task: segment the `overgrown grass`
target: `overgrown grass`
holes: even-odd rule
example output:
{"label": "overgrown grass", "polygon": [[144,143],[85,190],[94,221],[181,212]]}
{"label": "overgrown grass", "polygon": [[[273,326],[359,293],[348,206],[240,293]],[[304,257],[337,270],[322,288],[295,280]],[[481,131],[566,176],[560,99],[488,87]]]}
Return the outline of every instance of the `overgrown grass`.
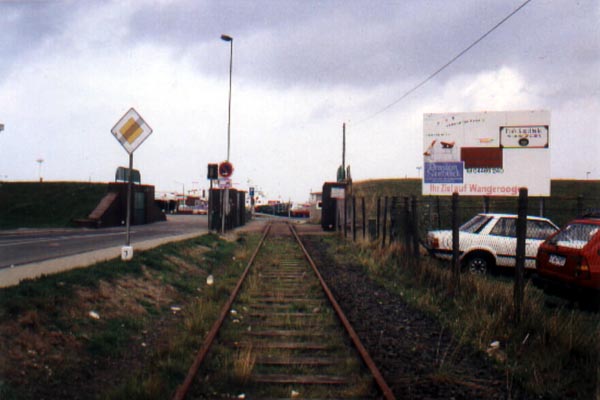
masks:
{"label": "overgrown grass", "polygon": [[[271,237],[263,246],[209,354],[198,374],[203,377],[200,385],[191,391],[199,398],[233,398],[243,393],[249,398],[288,398],[295,389],[303,398],[374,398],[369,395],[372,379],[363,369],[347,338],[341,330],[333,311],[328,305],[322,290],[299,248],[290,238]],[[352,377],[351,382],[342,388],[329,385],[293,385],[257,382],[254,378],[263,375],[284,375],[299,376],[308,375]],[[301,356],[329,358],[338,361],[332,365],[284,365],[270,364],[259,360],[294,360]],[[274,334],[252,336],[251,333],[278,331],[296,332],[290,336]],[[262,299],[267,293],[269,298],[281,299],[280,303],[266,304]],[[289,342],[304,348],[285,348]],[[317,350],[311,347],[316,343],[323,348]],[[288,273],[295,276],[289,280]]]}
{"label": "overgrown grass", "polygon": [[[566,305],[550,308],[545,305],[546,299],[543,293],[528,282],[525,288],[521,323],[516,323],[513,318],[513,285],[511,280],[462,274],[459,292],[449,290],[452,277],[447,264],[425,257],[417,268],[413,260],[405,258],[402,246],[397,244],[388,249],[381,249],[377,243],[364,243],[358,247],[351,243],[330,238],[336,257],[363,265],[372,277],[416,307],[430,313],[440,320],[446,328],[453,333],[458,346],[452,352],[439,348],[439,366],[452,362],[455,350],[465,346],[488,352],[495,365],[505,373],[507,390],[516,384],[533,394],[547,398],[568,398],[591,399],[598,393],[599,359],[600,349],[598,339],[600,332],[600,319],[598,315],[572,308]],[[496,350],[489,348],[492,341],[500,341],[500,347]]]}
{"label": "overgrown grass", "polygon": [[[118,362],[125,355],[141,358],[119,378],[122,383],[112,387],[89,381],[90,387],[102,388],[96,397],[107,399],[168,399],[182,381],[204,336],[212,324],[244,267],[248,251],[245,247],[255,245],[254,238],[240,238],[237,243],[225,241],[214,235],[205,235],[198,238],[162,246],[152,250],[137,253],[132,261],[126,262],[117,259],[85,268],[22,282],[19,286],[0,289],[0,352],[26,345],[34,350],[24,350],[24,355],[35,353],[36,363],[48,365],[53,375],[44,376],[44,371],[31,370],[24,381],[10,371],[21,367],[9,363],[19,361],[18,357],[0,361],[0,398],[26,399],[39,397],[35,393],[48,393],[48,387],[72,386],[68,382],[92,360],[99,365],[111,360],[107,365]],[[214,285],[208,286],[205,279],[211,273],[214,277]],[[9,332],[17,332],[16,345],[8,338]],[[2,328],[6,334],[7,340],[2,339]]]}

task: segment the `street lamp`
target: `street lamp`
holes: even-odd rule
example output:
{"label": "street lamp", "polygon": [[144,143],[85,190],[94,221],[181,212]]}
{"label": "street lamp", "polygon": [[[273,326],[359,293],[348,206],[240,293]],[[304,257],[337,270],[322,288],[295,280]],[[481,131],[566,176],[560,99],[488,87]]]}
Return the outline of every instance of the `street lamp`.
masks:
{"label": "street lamp", "polygon": [[[230,139],[231,117],[231,103],[232,81],[232,69],[233,47],[233,38],[228,35],[222,34],[221,37],[222,40],[230,43],[230,54],[229,77],[229,87],[228,110],[227,140],[227,156],[226,161],[229,161],[230,157]],[[229,204],[229,189],[225,188],[224,196],[222,196],[221,213],[222,218],[221,221],[221,231],[224,235],[225,231],[225,220],[226,208]]]}
{"label": "street lamp", "polygon": [[42,182],[42,178],[41,173],[42,164],[44,161],[44,159],[42,158],[38,158],[36,161],[39,165],[38,173],[39,177],[39,181]]}
{"label": "street lamp", "polygon": [[233,37],[223,34],[221,36],[222,40],[230,43],[230,54],[229,77],[229,86],[228,109],[228,115],[227,138],[227,156],[226,161],[229,161],[230,157],[230,137],[231,115],[231,103],[232,81],[232,68],[233,46]]}

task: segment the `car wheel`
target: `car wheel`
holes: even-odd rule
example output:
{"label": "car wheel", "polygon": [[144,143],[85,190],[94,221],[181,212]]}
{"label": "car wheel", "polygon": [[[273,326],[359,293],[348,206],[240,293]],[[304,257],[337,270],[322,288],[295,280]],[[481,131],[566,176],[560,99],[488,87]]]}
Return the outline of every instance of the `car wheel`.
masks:
{"label": "car wheel", "polygon": [[493,267],[493,263],[490,259],[490,257],[482,254],[474,254],[476,255],[469,256],[465,263],[465,270],[472,274],[479,275],[485,275],[491,272]]}

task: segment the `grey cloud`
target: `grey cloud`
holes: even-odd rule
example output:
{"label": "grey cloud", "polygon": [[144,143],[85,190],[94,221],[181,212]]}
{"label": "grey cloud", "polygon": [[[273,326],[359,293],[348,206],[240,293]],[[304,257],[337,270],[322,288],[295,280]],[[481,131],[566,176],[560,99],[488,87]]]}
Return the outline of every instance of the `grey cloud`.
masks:
{"label": "grey cloud", "polygon": [[[470,0],[453,2],[436,0],[432,1],[337,1],[315,2],[292,1],[224,2],[174,2],[158,7],[142,7],[131,19],[132,28],[130,40],[158,42],[191,56],[199,69],[205,74],[222,75],[228,54],[218,39],[221,32],[235,36],[235,68],[238,79],[285,87],[292,86],[325,86],[342,85],[365,87],[418,81],[442,65],[519,5],[521,1]],[[598,63],[597,27],[593,2],[550,1],[535,1],[527,6],[437,78],[443,82],[457,73],[465,74],[494,69],[502,65],[515,66],[529,78],[543,78],[555,80],[567,69],[580,68],[578,64]],[[582,36],[589,39],[580,42]]]}
{"label": "grey cloud", "polygon": [[[34,50],[58,33],[62,31],[76,13],[81,4],[73,1],[58,1],[52,2],[30,1],[0,1],[0,25],[2,33],[0,44],[0,55],[2,59],[0,66],[0,71],[5,72],[20,61],[21,57]],[[0,76],[6,77],[3,72]]]}

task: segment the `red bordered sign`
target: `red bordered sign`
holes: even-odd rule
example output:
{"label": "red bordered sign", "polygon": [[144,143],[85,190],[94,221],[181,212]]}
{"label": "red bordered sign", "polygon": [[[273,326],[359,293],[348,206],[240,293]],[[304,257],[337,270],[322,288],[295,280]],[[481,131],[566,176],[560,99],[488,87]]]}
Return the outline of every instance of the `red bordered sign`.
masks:
{"label": "red bordered sign", "polygon": [[226,178],[228,178],[232,176],[234,169],[232,164],[228,161],[225,161],[220,163],[218,169],[219,177]]}

